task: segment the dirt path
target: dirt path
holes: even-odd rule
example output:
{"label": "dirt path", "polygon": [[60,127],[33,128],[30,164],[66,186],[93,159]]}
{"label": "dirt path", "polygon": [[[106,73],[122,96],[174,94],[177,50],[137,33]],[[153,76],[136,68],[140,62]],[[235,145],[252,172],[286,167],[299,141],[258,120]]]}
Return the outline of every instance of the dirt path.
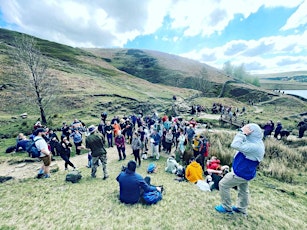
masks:
{"label": "dirt path", "polygon": [[[16,179],[20,179],[31,178],[35,177],[38,171],[42,164],[42,163],[38,161],[36,162],[26,162],[18,164],[10,164],[6,162],[0,164],[0,176],[8,177],[10,176]],[[88,162],[87,153],[83,153],[82,155],[78,155],[73,157],[72,156],[70,160],[77,168],[84,168],[86,167]],[[117,149],[114,146],[113,148],[109,148],[107,149],[108,155],[108,161],[111,162],[118,159]],[[57,157],[56,161],[52,161],[51,166],[51,168],[56,168],[57,166],[59,167],[59,171],[63,171],[65,170],[64,165],[64,161],[59,157]],[[127,152],[129,155],[130,147],[130,146],[127,146]]]}

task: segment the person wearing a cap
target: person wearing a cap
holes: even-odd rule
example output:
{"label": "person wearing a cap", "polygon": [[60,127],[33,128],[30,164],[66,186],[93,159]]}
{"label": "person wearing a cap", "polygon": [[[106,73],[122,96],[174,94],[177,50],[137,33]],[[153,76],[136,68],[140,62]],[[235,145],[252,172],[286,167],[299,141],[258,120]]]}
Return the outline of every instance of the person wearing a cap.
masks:
{"label": "person wearing a cap", "polygon": [[94,179],[96,176],[96,172],[99,165],[99,160],[101,161],[104,176],[103,178],[104,180],[108,178],[109,177],[107,169],[107,153],[104,147],[104,143],[105,143],[103,136],[99,133],[95,132],[97,130],[97,126],[91,125],[88,129],[90,135],[86,137],[86,141],[85,139],[86,144],[85,148],[89,149],[91,150],[92,160],[92,168],[91,175]]}
{"label": "person wearing a cap", "polygon": [[120,190],[119,193],[119,198],[121,202],[128,204],[135,204],[139,202],[141,197],[144,192],[157,191],[161,192],[161,187],[152,186],[146,182],[146,180],[139,174],[135,172],[136,170],[136,165],[137,165],[135,161],[131,160],[130,162],[129,160],[127,167],[117,176],[116,180],[118,181]]}
{"label": "person wearing a cap", "polygon": [[[256,171],[259,164],[262,160],[264,156],[265,151],[265,147],[263,141],[263,133],[261,129],[257,124],[252,123],[244,126],[236,135],[231,143],[231,147],[238,151],[234,157],[232,164],[232,171],[226,174],[223,178],[219,183],[220,194],[221,198],[221,205],[216,206],[215,208],[217,212],[231,214],[234,212],[243,214],[247,216],[247,210],[249,202],[249,181],[256,177]],[[238,195],[237,206],[231,206],[231,196],[230,189],[237,186],[238,190]]]}
{"label": "person wearing a cap", "polygon": [[39,157],[43,162],[43,164],[38,174],[39,178],[43,173],[45,178],[49,178],[50,176],[50,171],[51,157],[51,153],[49,150],[48,145],[44,138],[42,137],[46,134],[46,130],[43,128],[37,128],[34,132],[34,137],[33,139],[37,148],[40,152],[40,157]]}

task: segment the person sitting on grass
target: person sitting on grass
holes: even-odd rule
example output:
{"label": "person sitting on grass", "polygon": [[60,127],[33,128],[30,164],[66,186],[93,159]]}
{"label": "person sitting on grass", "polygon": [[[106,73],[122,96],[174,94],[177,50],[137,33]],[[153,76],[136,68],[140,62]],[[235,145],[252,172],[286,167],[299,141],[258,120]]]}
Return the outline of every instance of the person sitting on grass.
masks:
{"label": "person sitting on grass", "polygon": [[207,161],[207,165],[206,167],[207,169],[204,174],[210,176],[213,183],[211,184],[210,188],[211,190],[215,189],[219,190],[219,182],[223,177],[223,176],[229,172],[229,166],[225,165],[222,166],[219,159],[216,158],[218,157],[212,156],[210,160]]}
{"label": "person sitting on grass", "polygon": [[176,174],[178,170],[178,169],[180,166],[178,162],[176,161],[175,156],[171,155],[173,156],[168,157],[167,161],[166,162],[165,172],[172,173],[172,174]]}
{"label": "person sitting on grass", "polygon": [[197,183],[198,180],[204,180],[203,175],[203,171],[201,165],[198,163],[196,161],[194,157],[193,156],[190,160],[190,164],[187,167],[185,171],[185,176],[188,181],[192,183]]}
{"label": "person sitting on grass", "polygon": [[29,141],[26,136],[22,133],[21,132],[18,136],[17,140],[16,151],[16,152],[21,151],[26,151],[27,144]]}
{"label": "person sitting on grass", "polygon": [[136,165],[137,165],[135,161],[131,160],[130,162],[129,160],[127,167],[124,167],[121,173],[117,176],[116,180],[118,181],[120,190],[119,193],[119,200],[124,203],[127,204],[135,204],[141,201],[141,197],[142,197],[144,192],[156,191],[161,192],[161,187],[151,186],[150,183],[150,179],[149,177],[143,178],[142,176],[135,172],[136,170]]}

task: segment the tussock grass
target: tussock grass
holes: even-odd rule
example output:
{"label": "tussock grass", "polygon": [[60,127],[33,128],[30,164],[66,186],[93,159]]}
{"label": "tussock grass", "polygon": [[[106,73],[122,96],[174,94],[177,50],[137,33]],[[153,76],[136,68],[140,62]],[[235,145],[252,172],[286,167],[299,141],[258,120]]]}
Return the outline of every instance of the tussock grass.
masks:
{"label": "tussock grass", "polygon": [[[137,229],[202,229],[206,228],[219,229],[262,229],[288,229],[292,228],[305,229],[304,219],[306,212],[306,200],[303,196],[302,191],[298,191],[299,196],[294,197],[275,189],[268,188],[267,184],[276,182],[272,181],[266,177],[260,176],[250,183],[251,197],[251,202],[248,215],[247,219],[240,215],[223,215],[216,212],[213,206],[219,204],[220,200],[218,191],[208,192],[202,192],[194,184],[174,181],[175,176],[164,172],[165,159],[160,157],[160,161],[155,161],[159,168],[157,174],[150,174],[153,184],[158,185],[163,184],[166,190],[162,201],[156,205],[148,206],[139,204],[133,205],[126,205],[119,202],[117,197],[119,192],[118,185],[115,179],[120,171],[121,163],[115,161],[109,162],[110,178],[105,181],[101,180],[102,174],[100,167],[96,179],[91,179],[89,169],[81,168],[83,177],[79,183],[73,184],[64,182],[65,172],[54,173],[50,180],[29,179],[22,181],[10,181],[0,185],[1,198],[0,203],[0,228],[15,229]],[[137,170],[141,175],[146,176],[146,167],[150,161],[146,160]],[[234,201],[237,193],[232,189],[231,193]],[[286,219],[287,223],[280,221]],[[298,189],[294,185],[292,189]]]}
{"label": "tussock grass", "polygon": [[[83,177],[80,182],[76,184],[64,182],[66,171],[53,172],[51,178],[46,180],[31,179],[19,180],[11,180],[0,185],[0,229],[135,229],[235,229],[306,229],[305,221],[307,200],[306,195],[306,174],[302,171],[295,169],[283,159],[288,159],[287,154],[299,162],[299,156],[293,155],[292,149],[287,147],[281,142],[265,141],[268,146],[267,153],[256,178],[250,184],[250,193],[251,197],[248,218],[235,214],[231,216],[219,214],[214,210],[214,206],[220,203],[219,191],[203,192],[194,185],[187,182],[178,182],[174,180],[175,176],[164,172],[166,158],[162,157],[158,161],[154,161],[158,167],[158,173],[150,174],[152,185],[164,185],[165,189],[163,200],[156,205],[148,206],[139,204],[133,205],[126,205],[119,202],[118,197],[119,190],[116,178],[124,162],[110,161],[108,165],[110,177],[106,182],[102,180],[102,169],[98,168],[96,179],[90,178],[90,169],[80,167]],[[223,165],[231,161],[235,151],[229,147],[235,132],[217,132],[207,132],[206,135],[211,142],[210,155],[215,155],[220,158]],[[143,176],[147,175],[146,169],[151,160],[142,161],[142,166],[136,169]],[[235,205],[237,192],[232,189],[231,194]],[[269,158],[279,149],[279,158]],[[128,155],[127,162],[132,156]]]}

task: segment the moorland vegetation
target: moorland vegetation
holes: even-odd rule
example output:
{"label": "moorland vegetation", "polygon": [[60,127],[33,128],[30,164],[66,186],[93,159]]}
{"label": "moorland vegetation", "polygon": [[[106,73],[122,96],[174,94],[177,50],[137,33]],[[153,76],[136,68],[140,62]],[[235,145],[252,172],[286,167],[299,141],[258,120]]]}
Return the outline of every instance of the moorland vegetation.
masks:
{"label": "moorland vegetation", "polygon": [[[199,122],[209,124],[211,128],[204,131],[211,143],[210,155],[215,155],[225,164],[230,165],[234,152],[229,145],[237,129],[230,125],[221,125],[219,121],[208,116],[213,103],[221,103],[225,105],[239,108],[246,107],[246,112],[239,115],[243,119],[260,124],[265,124],[268,120],[281,121],[284,127],[292,131],[289,138],[281,140],[270,138],[265,139],[266,151],[265,158],[261,165],[256,179],[250,184],[251,196],[249,217],[221,215],[214,211],[214,206],[220,202],[218,192],[204,193],[191,184],[175,182],[173,175],[166,174],[163,170],[166,158],[162,157],[156,163],[159,168],[158,172],[152,175],[153,184],[163,184],[166,190],[163,200],[155,206],[125,206],[117,200],[118,186],[115,179],[122,165],[114,159],[109,161],[110,179],[105,181],[98,179],[92,180],[85,164],[79,166],[83,176],[79,184],[69,184],[64,182],[65,174],[63,170],[54,172],[50,180],[38,180],[33,177],[19,180],[10,180],[0,185],[0,229],[179,229],[220,228],[231,229],[243,228],[250,229],[306,229],[306,210],[307,204],[306,173],[307,154],[306,137],[298,139],[297,124],[307,111],[306,101],[237,81],[233,78],[210,66],[176,56],[153,51],[116,49],[79,49],[43,40],[36,39],[39,48],[48,66],[48,71],[59,83],[51,93],[55,96],[46,109],[47,126],[57,130],[64,121],[71,122],[75,117],[87,124],[98,124],[101,112],[107,111],[110,118],[115,115],[121,116],[136,113],[140,110],[150,115],[155,110],[160,114],[175,112],[171,109],[175,107],[178,115],[190,120],[192,116],[188,112],[189,108],[196,103],[208,109],[198,117],[193,116]],[[27,78],[18,76],[11,56],[14,46],[13,40],[22,35],[16,32],[0,29],[0,101],[1,105],[0,118],[0,163],[9,162],[12,166],[29,160],[24,153],[4,154],[5,149],[15,143],[19,131],[28,134],[32,131],[33,125],[41,116],[37,106],[26,101],[27,94],[23,86],[28,83]],[[145,176],[148,161],[136,171]],[[19,117],[22,113],[27,113],[27,119]],[[248,104],[249,100],[254,100],[254,105]],[[178,101],[172,100],[175,94]],[[56,163],[61,164],[60,159]]]}

